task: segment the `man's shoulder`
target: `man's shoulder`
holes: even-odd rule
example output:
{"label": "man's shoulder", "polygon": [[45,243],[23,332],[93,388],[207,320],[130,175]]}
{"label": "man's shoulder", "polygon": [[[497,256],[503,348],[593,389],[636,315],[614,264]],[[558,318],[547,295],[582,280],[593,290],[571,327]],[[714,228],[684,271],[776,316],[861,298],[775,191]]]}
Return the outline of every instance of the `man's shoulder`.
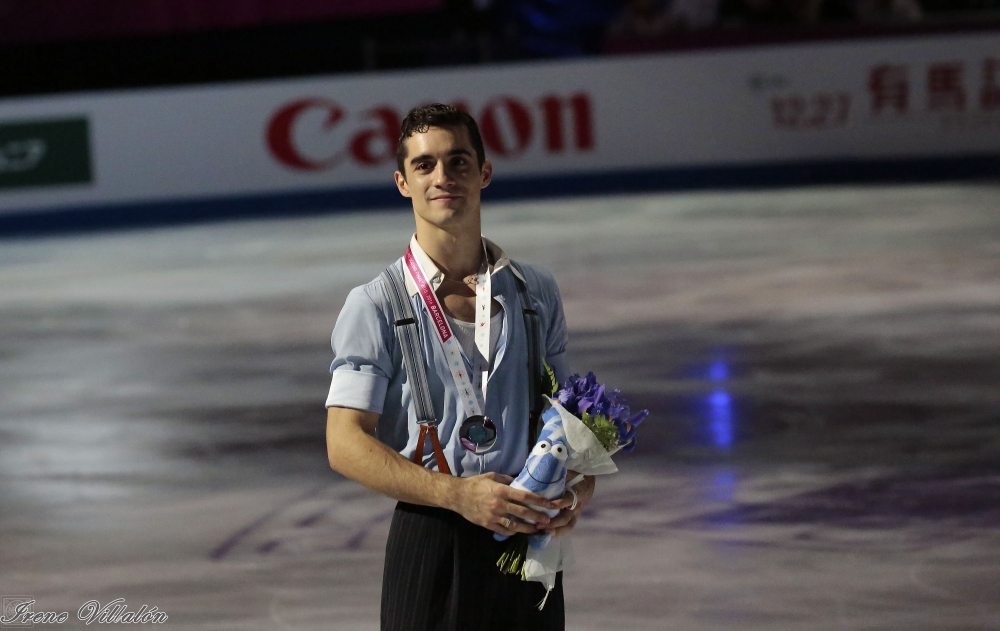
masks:
{"label": "man's shoulder", "polygon": [[[361,285],[355,286],[349,293],[345,301],[345,307],[348,305],[370,305],[378,312],[388,316],[391,309],[388,291],[385,281],[380,274],[371,280]],[[399,265],[400,261],[398,260],[391,265]]]}
{"label": "man's shoulder", "polygon": [[558,287],[554,276],[548,268],[535,264],[525,263],[518,261],[512,261],[516,268],[523,276],[526,284],[530,293],[539,297],[549,299],[558,300],[559,296]]}

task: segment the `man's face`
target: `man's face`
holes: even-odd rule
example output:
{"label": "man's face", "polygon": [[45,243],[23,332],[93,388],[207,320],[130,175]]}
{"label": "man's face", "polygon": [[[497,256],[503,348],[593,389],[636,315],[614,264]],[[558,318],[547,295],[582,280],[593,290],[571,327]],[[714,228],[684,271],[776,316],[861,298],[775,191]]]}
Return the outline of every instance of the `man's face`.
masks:
{"label": "man's face", "polygon": [[413,134],[406,142],[407,156],[404,162],[405,176],[398,171],[394,174],[397,186],[402,195],[411,198],[417,221],[424,221],[440,228],[477,225],[479,221],[480,193],[490,182],[492,167],[488,160],[479,168],[474,150],[465,127],[459,126],[454,128],[430,127],[427,132]]}

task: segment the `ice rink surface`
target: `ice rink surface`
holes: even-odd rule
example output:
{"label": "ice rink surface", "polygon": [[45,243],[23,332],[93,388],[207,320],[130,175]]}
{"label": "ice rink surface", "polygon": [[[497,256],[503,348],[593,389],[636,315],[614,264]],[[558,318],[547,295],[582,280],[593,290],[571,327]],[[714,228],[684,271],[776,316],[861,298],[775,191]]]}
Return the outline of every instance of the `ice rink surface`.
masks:
{"label": "ice rink surface", "polygon": [[[622,472],[598,482],[597,494],[574,535],[578,564],[565,575],[569,630],[1000,630],[1000,185],[930,185],[632,196],[505,204],[484,205],[484,232],[515,258],[551,268],[564,294],[573,369],[593,372],[651,410],[634,453],[617,458]],[[169,614],[168,627],[192,630],[376,630],[384,543],[393,504],[330,471],[323,441],[331,330],[346,294],[400,255],[412,230],[412,214],[398,211],[217,224],[0,243],[0,595],[33,595],[37,611],[71,612],[66,628],[84,628],[74,615],[85,601],[124,598],[131,610],[145,603]]]}

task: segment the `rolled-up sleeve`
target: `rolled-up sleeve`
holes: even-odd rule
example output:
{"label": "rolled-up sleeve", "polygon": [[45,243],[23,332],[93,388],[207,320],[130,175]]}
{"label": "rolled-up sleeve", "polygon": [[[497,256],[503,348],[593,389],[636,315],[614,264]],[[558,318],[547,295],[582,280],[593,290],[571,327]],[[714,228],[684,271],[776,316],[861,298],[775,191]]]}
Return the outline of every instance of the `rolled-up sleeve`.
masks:
{"label": "rolled-up sleeve", "polygon": [[331,337],[331,343],[335,358],[330,367],[331,383],[326,406],[346,407],[378,413],[382,412],[388,385],[393,373],[392,361],[387,342],[389,334],[388,324],[382,312],[366,291],[365,286],[356,288],[350,292],[339,315]]}

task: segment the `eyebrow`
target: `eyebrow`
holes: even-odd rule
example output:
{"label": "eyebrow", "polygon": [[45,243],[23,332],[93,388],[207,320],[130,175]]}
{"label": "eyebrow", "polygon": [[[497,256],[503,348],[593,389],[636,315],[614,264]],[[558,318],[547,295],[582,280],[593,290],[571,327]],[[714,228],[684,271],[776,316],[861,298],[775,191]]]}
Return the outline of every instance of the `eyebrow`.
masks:
{"label": "eyebrow", "polygon": [[[471,157],[472,153],[468,150],[464,148],[455,148],[448,152],[447,156],[465,155],[466,156]],[[422,154],[411,159],[409,164],[415,164],[422,161],[435,159],[429,154]]]}

